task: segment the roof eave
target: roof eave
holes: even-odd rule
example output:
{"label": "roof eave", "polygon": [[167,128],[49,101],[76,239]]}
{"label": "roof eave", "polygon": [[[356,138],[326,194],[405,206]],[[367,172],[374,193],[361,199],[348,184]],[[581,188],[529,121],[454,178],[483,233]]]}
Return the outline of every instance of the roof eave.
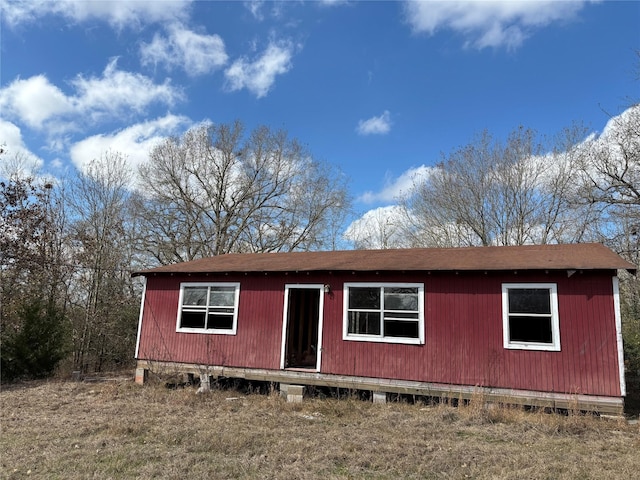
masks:
{"label": "roof eave", "polygon": [[632,275],[636,275],[637,271],[637,267],[619,266],[587,267],[578,266],[548,267],[540,267],[512,266],[514,267],[496,268],[449,268],[445,269],[439,268],[426,268],[370,269],[366,268],[350,269],[332,269],[328,268],[308,269],[283,269],[261,270],[223,270],[219,271],[205,270],[184,271],[180,270],[164,270],[158,271],[154,269],[132,272],[131,277],[145,276],[178,275],[230,275],[283,273],[284,274],[300,273],[345,272],[364,272],[368,273],[383,272],[481,272],[538,271],[559,272],[571,270],[588,271],[617,270],[625,270]]}

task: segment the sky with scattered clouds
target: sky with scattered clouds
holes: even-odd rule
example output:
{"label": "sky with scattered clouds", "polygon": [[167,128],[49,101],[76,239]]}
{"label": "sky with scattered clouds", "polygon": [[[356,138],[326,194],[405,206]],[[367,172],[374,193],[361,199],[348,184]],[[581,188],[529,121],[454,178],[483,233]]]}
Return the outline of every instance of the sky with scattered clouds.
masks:
{"label": "sky with scattered clouds", "polygon": [[286,131],[306,145],[316,158],[336,165],[347,175],[357,214],[394,205],[394,199],[447,153],[469,142],[485,128],[499,139],[521,124],[549,136],[578,121],[597,134],[602,131],[610,116],[621,114],[638,95],[638,62],[636,52],[640,47],[640,2],[580,1],[403,1],[385,2],[335,1],[176,1],[2,0],[0,52],[0,143],[11,154],[20,154],[53,176],[67,175],[108,150],[122,151],[136,167],[158,141],[170,135],[178,135],[204,121],[227,123],[240,118],[249,130],[261,124]]}

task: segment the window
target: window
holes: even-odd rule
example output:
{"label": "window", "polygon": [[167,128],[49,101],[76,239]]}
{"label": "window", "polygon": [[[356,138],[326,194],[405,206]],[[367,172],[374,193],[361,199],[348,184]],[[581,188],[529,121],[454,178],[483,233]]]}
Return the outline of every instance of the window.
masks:
{"label": "window", "polygon": [[513,349],[545,350],[554,351],[560,351],[559,322],[557,300],[557,284],[530,283],[532,284],[502,284],[504,348]]}
{"label": "window", "polygon": [[181,283],[177,327],[177,331],[186,332],[228,334],[236,334],[236,329],[239,293],[240,283]]}
{"label": "window", "polygon": [[395,343],[401,343],[420,344],[424,343],[424,289],[423,284],[384,284],[362,283],[347,283],[344,287],[344,330],[343,339],[348,340],[373,341]]}

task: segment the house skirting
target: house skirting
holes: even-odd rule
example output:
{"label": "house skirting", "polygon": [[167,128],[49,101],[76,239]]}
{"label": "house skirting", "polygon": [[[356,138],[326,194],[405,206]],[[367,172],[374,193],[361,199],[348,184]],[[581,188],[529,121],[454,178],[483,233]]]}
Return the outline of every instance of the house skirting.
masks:
{"label": "house skirting", "polygon": [[458,385],[393,379],[327,374],[312,371],[290,370],[276,370],[206,365],[172,362],[163,362],[147,360],[138,360],[135,381],[140,384],[145,382],[149,371],[160,374],[179,373],[204,376],[233,378],[287,384],[308,385],[369,391],[383,393],[391,393],[466,400],[481,399],[486,402],[570,410],[587,411],[613,415],[623,415],[624,407],[624,397],[617,397],[522,390],[476,386]]}

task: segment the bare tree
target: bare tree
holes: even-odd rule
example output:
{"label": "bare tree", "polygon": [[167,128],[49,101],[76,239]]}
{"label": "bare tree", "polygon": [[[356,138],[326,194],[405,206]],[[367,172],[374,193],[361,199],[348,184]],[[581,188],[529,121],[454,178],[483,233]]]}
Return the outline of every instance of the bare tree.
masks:
{"label": "bare tree", "polygon": [[590,201],[603,203],[609,205],[640,205],[640,103],[630,108],[620,115],[611,119],[602,136],[589,140],[589,155],[583,163],[583,178],[589,188],[585,192]]}
{"label": "bare tree", "polygon": [[356,249],[373,249],[404,248],[410,246],[410,241],[404,236],[404,222],[406,222],[403,209],[399,206],[387,206],[368,211],[360,218],[352,223],[347,229],[344,236],[351,241]]}
{"label": "bare tree", "polygon": [[80,370],[94,369],[98,371],[108,364],[128,358],[135,338],[135,296],[131,287],[130,268],[133,256],[133,237],[129,229],[132,221],[129,206],[131,194],[131,174],[124,156],[117,152],[107,152],[100,158],[92,161],[84,171],[79,173],[69,188],[67,200],[72,214],[70,237],[75,273],[70,286],[70,295],[74,310],[73,320],[74,368]]}
{"label": "bare tree", "polygon": [[612,117],[601,135],[590,137],[583,146],[586,154],[582,156],[576,182],[579,186],[576,195],[576,204],[589,205],[599,213],[593,222],[597,227],[600,239],[632,261],[638,262],[637,237],[640,232],[640,105],[634,105],[617,117]]}
{"label": "bare tree", "polygon": [[[602,134],[590,138],[585,147],[588,152],[581,163],[579,201],[584,205],[589,205],[598,210],[597,227],[601,240],[636,265],[640,265],[640,104],[636,104],[618,116],[611,118]],[[640,375],[640,282],[637,277],[622,272],[620,276],[622,323],[626,361],[630,371]]]}
{"label": "bare tree", "polygon": [[583,130],[576,126],[566,130],[547,148],[532,130],[520,128],[510,134],[505,143],[497,142],[486,131],[471,143],[455,151],[439,163],[431,175],[417,184],[402,201],[408,226],[407,234],[416,246],[518,245],[528,243],[547,243],[570,242],[585,236],[586,223],[584,214],[577,216],[571,198],[575,193],[571,180],[583,152],[575,147],[580,141]]}
{"label": "bare tree", "polygon": [[237,121],[230,125],[203,125],[188,131],[182,137],[168,139],[153,149],[148,161],[139,168],[143,193],[137,201],[146,234],[142,244],[144,249],[162,264],[233,252],[265,252],[315,249],[331,244],[335,241],[327,235],[331,222],[345,214],[349,206],[344,180],[338,172],[314,160],[296,140],[291,140],[284,131],[273,131],[266,127],[259,127],[245,139],[242,124]]}

